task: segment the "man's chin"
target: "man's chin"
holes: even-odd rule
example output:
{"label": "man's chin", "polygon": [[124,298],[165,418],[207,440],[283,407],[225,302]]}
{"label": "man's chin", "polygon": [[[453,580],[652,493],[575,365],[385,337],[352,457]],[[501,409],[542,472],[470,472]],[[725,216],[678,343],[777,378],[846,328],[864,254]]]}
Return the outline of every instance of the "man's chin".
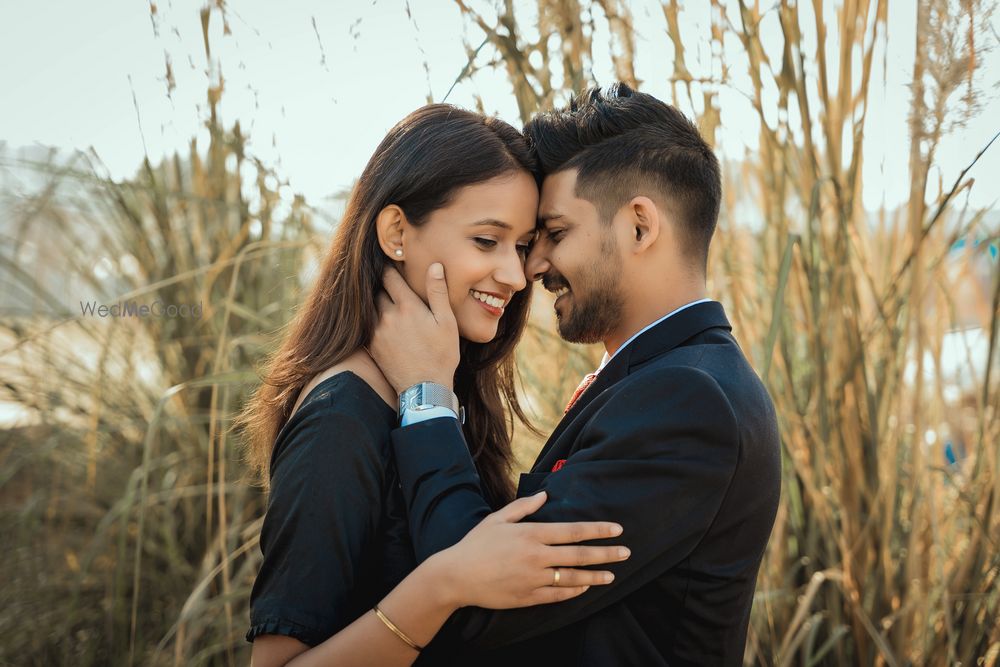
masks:
{"label": "man's chin", "polygon": [[565,319],[557,316],[557,329],[561,338],[567,342],[579,344],[589,344],[598,343],[603,341],[603,336],[598,332],[586,329],[578,326],[574,326],[576,323],[567,318]]}

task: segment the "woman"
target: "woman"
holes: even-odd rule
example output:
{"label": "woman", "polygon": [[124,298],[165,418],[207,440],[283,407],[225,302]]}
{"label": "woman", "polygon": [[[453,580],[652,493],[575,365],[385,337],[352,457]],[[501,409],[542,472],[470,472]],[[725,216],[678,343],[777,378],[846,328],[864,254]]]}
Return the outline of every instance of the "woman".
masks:
{"label": "woman", "polygon": [[[251,596],[251,640],[255,665],[304,664],[410,664],[455,608],[467,605],[506,608],[557,601],[581,594],[590,585],[609,583],[610,573],[565,567],[620,561],[623,555],[616,547],[564,547],[571,524],[517,524],[545,501],[543,496],[514,501],[511,479],[510,413],[525,421],[514,390],[513,349],[525,326],[530,298],[522,266],[534,234],[538,196],[534,162],[521,135],[505,122],[444,105],[430,105],[413,112],[393,128],[377,148],[356,185],[315,285],[266,370],[265,381],[238,420],[249,436],[251,462],[270,477],[270,497],[260,540],[264,558]],[[463,342],[454,388],[470,419],[464,426],[485,495],[496,511],[460,542],[417,565],[407,530],[404,504],[390,453],[389,434],[396,424],[397,396],[365,350],[377,318],[376,302],[384,269],[391,261],[422,297],[429,265],[440,261],[448,275],[449,297]],[[620,534],[615,523],[584,523],[585,541]]]}

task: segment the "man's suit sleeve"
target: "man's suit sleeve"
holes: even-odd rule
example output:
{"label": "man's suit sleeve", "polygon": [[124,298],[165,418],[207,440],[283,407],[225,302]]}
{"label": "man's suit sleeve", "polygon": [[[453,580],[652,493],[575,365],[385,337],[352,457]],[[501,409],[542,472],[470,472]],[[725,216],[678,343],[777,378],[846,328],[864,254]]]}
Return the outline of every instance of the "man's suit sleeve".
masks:
{"label": "man's suit sleeve", "polygon": [[[546,476],[538,489],[548,491],[548,502],[526,521],[556,522],[590,520],[616,521],[625,527],[623,535],[610,541],[627,545],[633,554],[626,562],[598,567],[614,571],[616,579],[611,585],[593,587],[579,597],[557,604],[499,611],[467,607],[453,616],[443,631],[446,637],[486,649],[550,632],[593,614],[622,599],[681,561],[693,550],[713,522],[730,483],[740,451],[735,414],[715,379],[693,367],[635,373],[588,405],[589,418],[577,441],[578,447],[561,469]],[[478,479],[466,446],[454,421],[440,419],[393,432],[393,444],[410,516],[410,525],[419,561],[459,540],[490,511],[479,492]]]}

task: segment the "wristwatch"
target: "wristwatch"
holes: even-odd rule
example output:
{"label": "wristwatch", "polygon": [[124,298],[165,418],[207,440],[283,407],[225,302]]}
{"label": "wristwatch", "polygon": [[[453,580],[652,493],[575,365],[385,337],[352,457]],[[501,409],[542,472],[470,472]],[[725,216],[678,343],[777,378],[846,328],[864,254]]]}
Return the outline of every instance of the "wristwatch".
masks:
{"label": "wristwatch", "polygon": [[415,411],[428,410],[434,408],[446,408],[454,413],[461,423],[465,424],[465,412],[464,407],[460,406],[457,396],[449,389],[443,385],[430,382],[422,382],[408,388],[399,394],[399,403],[398,416],[401,420],[406,411]]}

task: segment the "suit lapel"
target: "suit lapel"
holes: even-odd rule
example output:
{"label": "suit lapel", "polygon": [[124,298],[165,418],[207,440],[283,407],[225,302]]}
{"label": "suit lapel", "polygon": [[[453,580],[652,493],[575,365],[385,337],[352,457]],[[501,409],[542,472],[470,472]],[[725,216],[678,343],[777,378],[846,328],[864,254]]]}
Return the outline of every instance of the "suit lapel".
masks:
{"label": "suit lapel", "polygon": [[692,306],[676,314],[645,332],[634,340],[608,363],[595,380],[558,424],[536,459],[532,472],[550,472],[543,465],[554,444],[565,430],[582,412],[593,399],[624,378],[635,368],[655,357],[670,351],[695,336],[710,328],[720,327],[732,330],[721,303],[711,301]]}
{"label": "suit lapel", "polygon": [[542,453],[543,454],[580,412],[598,395],[603,391],[628,375],[628,361],[627,356],[630,349],[626,348],[622,353],[611,360],[599,374],[587,390],[580,396],[576,402],[560,421],[550,436]]}

